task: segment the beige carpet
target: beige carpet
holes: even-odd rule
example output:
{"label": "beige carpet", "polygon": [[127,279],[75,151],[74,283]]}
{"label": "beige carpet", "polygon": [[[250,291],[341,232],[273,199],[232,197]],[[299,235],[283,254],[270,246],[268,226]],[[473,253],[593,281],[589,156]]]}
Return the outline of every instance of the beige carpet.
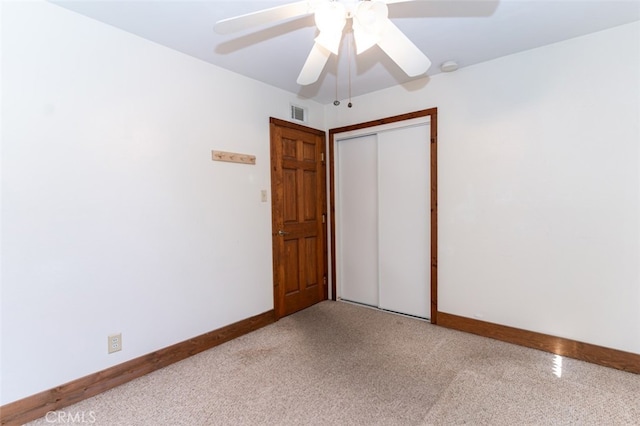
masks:
{"label": "beige carpet", "polygon": [[[96,425],[441,425],[464,424],[509,425],[519,424],[640,425],[640,376],[565,358],[476,336],[437,327],[421,321],[341,302],[324,302],[262,329],[67,408],[63,411],[72,418],[82,413]],[[29,424],[50,425],[55,414]]]}

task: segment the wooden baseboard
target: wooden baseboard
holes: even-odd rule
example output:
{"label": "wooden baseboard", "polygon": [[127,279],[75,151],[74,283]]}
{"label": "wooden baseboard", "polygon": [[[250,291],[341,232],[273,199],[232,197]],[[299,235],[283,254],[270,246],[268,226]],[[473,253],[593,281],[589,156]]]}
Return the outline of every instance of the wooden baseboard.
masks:
{"label": "wooden baseboard", "polygon": [[20,425],[39,418],[45,416],[47,412],[57,410],[93,396],[181,360],[263,327],[275,321],[274,310],[266,312],[162,349],[101,371],[0,407],[0,421],[2,425]]}
{"label": "wooden baseboard", "polygon": [[438,312],[438,325],[449,328],[499,340],[564,356],[600,365],[630,372],[640,374],[640,355],[563,338],[501,325],[441,312]]}

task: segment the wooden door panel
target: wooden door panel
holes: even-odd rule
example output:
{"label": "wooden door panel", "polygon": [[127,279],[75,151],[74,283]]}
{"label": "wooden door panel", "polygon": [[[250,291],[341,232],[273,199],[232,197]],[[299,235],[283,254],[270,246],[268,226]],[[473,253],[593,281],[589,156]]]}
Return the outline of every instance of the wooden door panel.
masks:
{"label": "wooden door panel", "polygon": [[326,171],[324,163],[325,136],[323,132],[275,119],[271,119],[272,206],[274,273],[274,303],[277,317],[281,317],[305,308],[327,298],[328,290],[326,284],[327,261],[326,242],[326,226],[323,219],[326,214],[326,190],[325,181]]}
{"label": "wooden door panel", "polygon": [[318,275],[316,272],[318,268],[317,261],[316,252],[318,244],[316,237],[309,237],[304,239],[305,249],[304,269],[305,275],[304,279],[305,287],[308,288],[318,285]]}
{"label": "wooden door panel", "polygon": [[283,137],[282,140],[282,159],[291,159],[296,160],[296,152],[297,142],[295,139],[291,139]]}
{"label": "wooden door panel", "polygon": [[317,220],[317,202],[315,194],[317,194],[317,173],[305,171],[303,174],[303,197],[304,202],[303,207],[302,220],[307,221],[313,221]]}
{"label": "wooden door panel", "polygon": [[283,172],[283,223],[298,223],[298,210],[297,181],[297,174],[296,170],[284,169]]}
{"label": "wooden door panel", "polygon": [[286,241],[284,244],[285,248],[284,253],[285,255],[283,261],[285,270],[284,279],[284,294],[288,296],[289,295],[300,291],[300,283],[298,279],[299,271],[299,264],[298,260],[299,256],[298,243],[298,239]]}
{"label": "wooden door panel", "polygon": [[316,148],[315,144],[305,143],[303,141],[303,152],[302,159],[305,161],[315,163],[317,158],[316,153]]}

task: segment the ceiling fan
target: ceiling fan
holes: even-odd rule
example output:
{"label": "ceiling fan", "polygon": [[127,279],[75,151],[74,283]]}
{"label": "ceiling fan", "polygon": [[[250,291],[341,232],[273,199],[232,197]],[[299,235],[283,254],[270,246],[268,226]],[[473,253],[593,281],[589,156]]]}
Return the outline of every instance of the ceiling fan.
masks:
{"label": "ceiling fan", "polygon": [[357,55],[375,45],[379,46],[408,76],[413,77],[423,74],[429,69],[431,62],[388,17],[388,6],[397,3],[404,3],[418,0],[303,0],[218,21],[214,27],[215,31],[222,34],[245,30],[249,28],[313,14],[319,33],[297,79],[299,85],[309,85],[317,81],[331,54],[338,55],[345,25],[350,19]]}

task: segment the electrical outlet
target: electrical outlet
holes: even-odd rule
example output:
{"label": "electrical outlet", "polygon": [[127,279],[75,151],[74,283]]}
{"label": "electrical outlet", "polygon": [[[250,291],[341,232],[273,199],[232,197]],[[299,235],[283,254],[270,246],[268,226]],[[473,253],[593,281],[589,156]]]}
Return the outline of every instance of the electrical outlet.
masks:
{"label": "electrical outlet", "polygon": [[108,354],[113,353],[122,350],[122,335],[123,334],[119,333],[117,334],[109,335],[108,338]]}
{"label": "electrical outlet", "polygon": [[261,190],[261,202],[267,202],[267,190],[263,190],[265,189]]}

